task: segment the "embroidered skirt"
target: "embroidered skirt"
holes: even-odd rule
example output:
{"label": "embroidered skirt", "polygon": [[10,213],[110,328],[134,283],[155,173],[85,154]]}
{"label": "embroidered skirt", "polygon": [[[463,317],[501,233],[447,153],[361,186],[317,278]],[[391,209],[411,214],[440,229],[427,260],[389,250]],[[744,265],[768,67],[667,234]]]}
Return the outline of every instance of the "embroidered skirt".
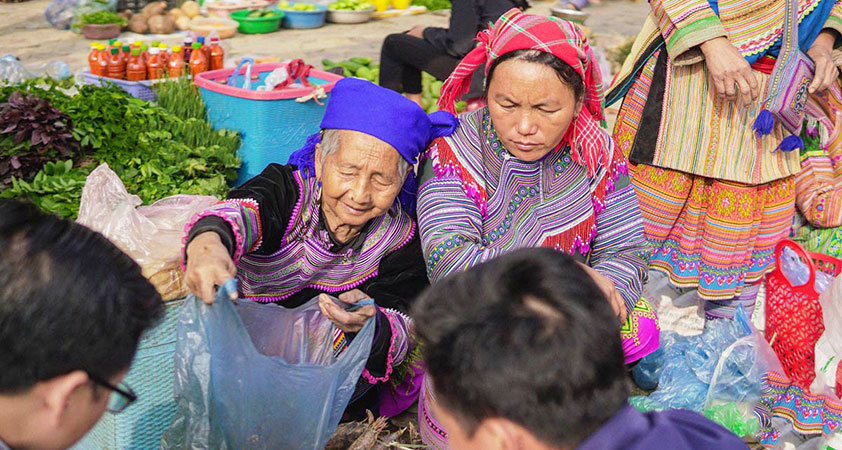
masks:
{"label": "embroidered skirt", "polygon": [[759,185],[749,185],[698,176],[674,170],[645,165],[632,167],[633,179],[644,220],[644,234],[653,247],[649,267],[665,272],[674,286],[686,288],[698,288],[700,297],[708,300],[727,300],[738,296],[746,285],[756,283],[763,277],[774,258],[773,251],[777,242],[788,234],[794,213],[794,179],[790,177]]}
{"label": "embroidered skirt", "polygon": [[[655,311],[646,299],[641,298],[630,313],[625,324],[621,329],[621,336],[626,365],[638,360],[653,352],[659,348],[659,327]],[[433,409],[436,399],[430,378],[424,376],[424,382],[421,388],[418,410],[418,423],[420,435],[425,445],[434,450],[448,450],[447,432],[437,418]]]}

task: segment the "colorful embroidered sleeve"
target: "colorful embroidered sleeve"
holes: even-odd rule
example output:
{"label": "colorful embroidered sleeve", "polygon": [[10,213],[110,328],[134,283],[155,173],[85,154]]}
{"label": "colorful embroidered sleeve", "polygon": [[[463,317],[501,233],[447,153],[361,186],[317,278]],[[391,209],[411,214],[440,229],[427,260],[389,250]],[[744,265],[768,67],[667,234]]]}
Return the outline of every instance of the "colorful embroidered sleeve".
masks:
{"label": "colorful embroidered sleeve", "polygon": [[293,212],[298,207],[300,196],[300,185],[296,177],[296,171],[290,166],[271,164],[262,173],[229,192],[228,199],[197,215],[187,225],[185,231],[185,246],[201,231],[215,231],[223,237],[223,242],[231,242],[229,249],[235,262],[246,253],[257,252],[263,254],[270,254],[276,251],[279,247]]}
{"label": "colorful embroidered sleeve", "polygon": [[404,360],[409,352],[413,344],[410,333],[411,319],[407,316],[394,310],[383,308],[378,310],[384,315],[388,322],[389,326],[389,332],[388,349],[385,355],[385,370],[380,374],[373,374],[374,366],[382,366],[382,362],[379,364],[370,357],[368,362],[361,375],[371,384],[383,383],[389,381],[395,368],[399,366]]}
{"label": "colorful embroidered sleeve", "polygon": [[688,64],[701,61],[701,53],[696,47],[706,41],[727,34],[719,19],[710,6],[707,0],[650,0],[650,5],[654,16],[657,21],[666,45],[667,51],[676,64]]}
{"label": "colorful embroidered sleeve", "polygon": [[592,243],[592,249],[589,259],[589,265],[614,282],[616,288],[625,300],[627,311],[631,312],[641,295],[643,283],[646,277],[649,254],[649,247],[644,237],[642,218],[635,192],[630,182],[624,156],[621,161],[614,163],[611,173],[605,175],[610,177],[603,207],[596,217],[597,234]]}
{"label": "colorful embroidered sleeve", "polygon": [[[475,201],[467,196],[463,190],[461,177],[451,176],[432,177],[420,186],[418,197],[418,221],[424,255],[426,259],[427,271],[432,284],[451,273],[462,271],[504,253],[502,248],[487,248],[483,245],[480,233],[482,226],[482,215]],[[424,173],[433,173],[432,158],[425,162]]]}

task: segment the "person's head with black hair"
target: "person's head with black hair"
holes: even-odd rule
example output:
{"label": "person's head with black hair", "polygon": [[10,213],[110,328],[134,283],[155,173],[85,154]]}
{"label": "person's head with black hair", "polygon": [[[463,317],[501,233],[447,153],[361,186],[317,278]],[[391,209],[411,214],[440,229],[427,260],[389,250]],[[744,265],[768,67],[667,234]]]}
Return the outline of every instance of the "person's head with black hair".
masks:
{"label": "person's head with black hair", "polygon": [[141,334],[161,317],[163,308],[159,294],[143,276],[139,265],[100,234],[72,222],[42,213],[30,204],[0,199],[0,352],[0,440],[13,448],[42,449],[67,448],[83,436],[99,419],[106,409],[119,410],[133,400],[134,394],[121,382],[135,354]]}
{"label": "person's head with black hair", "polygon": [[417,332],[422,341],[425,360],[436,395],[436,415],[448,431],[448,442],[452,450],[488,448],[574,449],[626,405],[629,390],[617,320],[603,294],[588,275],[570,256],[550,249],[534,248],[519,250],[453,275],[434,285],[423,294],[413,309]]}

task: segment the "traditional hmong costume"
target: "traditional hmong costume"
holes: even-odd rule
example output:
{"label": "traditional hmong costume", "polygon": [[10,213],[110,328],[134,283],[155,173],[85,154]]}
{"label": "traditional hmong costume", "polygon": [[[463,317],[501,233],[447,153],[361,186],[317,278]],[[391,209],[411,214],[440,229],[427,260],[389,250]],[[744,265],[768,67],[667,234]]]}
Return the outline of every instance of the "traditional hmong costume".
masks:
{"label": "traditional hmong costume", "polygon": [[[408,210],[414,207],[414,176],[408,177],[398,200],[387,213],[370,221],[357,236],[347,242],[338,242],[326,226],[319,203],[321,186],[314,174],[314,151],[319,138],[317,134],[310,137],[305,147],[293,154],[288,165],[271,164],[259,175],[229,193],[228,199],[200,214],[188,226],[187,243],[199,233],[214,231],[220,235],[236,263],[242,297],[261,302],[273,302],[292,308],[302,305],[320,293],[337,294],[357,288],[371,296],[379,307],[376,317],[376,334],[365,370],[352,400],[353,410],[378,409],[379,390],[400,398],[399,406],[391,399],[384,414],[395,413],[415,400],[405,391],[383,390],[411,349],[407,312],[411,302],[428,284],[416,225]],[[322,129],[354,130],[371,135],[391,145],[412,165],[418,154],[433,138],[451,132],[457,122],[453,116],[443,112],[427,116],[420,107],[396,93],[360,80],[346,79],[336,84],[321,125]],[[337,356],[351,337],[338,332],[334,339]],[[368,113],[359,114],[362,107]]]}
{"label": "traditional hmong costume", "polygon": [[[744,106],[717,96],[698,45],[713,38],[726,36],[759,75],[761,93],[766,92],[787,17],[786,0],[651,0],[651,12],[607,99],[609,103],[625,96],[614,130],[615,143],[628,157],[643,215],[646,237],[653,245],[650,266],[667,274],[674,286],[697,289],[710,317],[731,317],[738,302],[751,309],[761,280],[772,261],[774,245],[787,234],[794,212],[794,175],[801,169],[798,152],[777,151],[785,135],[778,124],[770,134],[756,133],[753,126],[761,108]],[[798,5],[798,46],[806,52],[824,27],[842,31],[842,2],[830,0],[799,0]]]}
{"label": "traditional hmong costume", "polygon": [[[622,335],[627,364],[659,348],[657,320],[654,310],[640,294],[646,272],[648,252],[636,197],[629,181],[625,157],[614,148],[611,138],[599,125],[603,113],[600,73],[582,33],[569,23],[551,18],[529,15],[513,9],[500,18],[491,30],[477,36],[482,44],[469,54],[446,83],[442,95],[444,108],[469,84],[469,74],[482,63],[519,49],[535,49],[551,53],[575,69],[585,82],[584,107],[558,148],[537,161],[522,161],[508,152],[498,137],[486,107],[460,116],[460,125],[452,135],[434,140],[425,156],[418,199],[419,225],[427,268],[432,282],[518,248],[544,246],[573,254],[611,280],[624,299],[629,314]],[[437,422],[430,408],[435,395],[426,382],[419,406],[419,424],[424,442],[436,448],[446,448],[446,433]]]}

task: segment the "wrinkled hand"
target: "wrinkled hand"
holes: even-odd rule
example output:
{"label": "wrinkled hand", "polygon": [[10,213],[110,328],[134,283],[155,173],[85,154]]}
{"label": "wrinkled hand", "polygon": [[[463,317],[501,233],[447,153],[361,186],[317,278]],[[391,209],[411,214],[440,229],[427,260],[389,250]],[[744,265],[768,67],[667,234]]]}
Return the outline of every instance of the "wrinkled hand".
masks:
{"label": "wrinkled hand", "polygon": [[592,268],[584,264],[580,263],[579,264],[591,277],[606,297],[614,312],[619,318],[621,323],[625,323],[627,315],[624,299],[617,290],[613,282],[609,279]]}
{"label": "wrinkled hand", "polygon": [[423,40],[423,36],[424,30],[428,27],[420,25],[413,26],[406,34]]}
{"label": "wrinkled hand", "polygon": [[701,50],[704,54],[706,66],[712,78],[717,95],[731,101],[736,101],[738,92],[744,106],[754,103],[760,94],[760,86],[756,74],[746,60],[726,37],[718,37],[705,42],[700,45]]}
{"label": "wrinkled hand", "polygon": [[[199,234],[191,241],[186,250],[187,256],[186,279],[188,290],[209,305],[213,303],[216,290],[216,286],[221,286],[228,280],[236,276],[236,267],[228,251],[217,233],[211,231]],[[237,300],[237,295],[235,291],[229,296],[232,301]]]}
{"label": "wrinkled hand", "polygon": [[[319,306],[322,312],[329,320],[346,333],[355,333],[360,331],[365,324],[367,320],[376,315],[376,311],[375,306],[371,305],[364,306],[354,311],[347,311],[337,304],[326,294],[319,294]],[[359,289],[355,289],[338,295],[338,299],[344,303],[349,304],[354,304],[359,301],[370,297]]]}
{"label": "wrinkled hand", "polygon": [[815,75],[809,87],[809,93],[821,92],[830,88],[840,74],[833,62],[831,54],[836,35],[834,30],[824,30],[818,36],[806,54],[815,62]]}

